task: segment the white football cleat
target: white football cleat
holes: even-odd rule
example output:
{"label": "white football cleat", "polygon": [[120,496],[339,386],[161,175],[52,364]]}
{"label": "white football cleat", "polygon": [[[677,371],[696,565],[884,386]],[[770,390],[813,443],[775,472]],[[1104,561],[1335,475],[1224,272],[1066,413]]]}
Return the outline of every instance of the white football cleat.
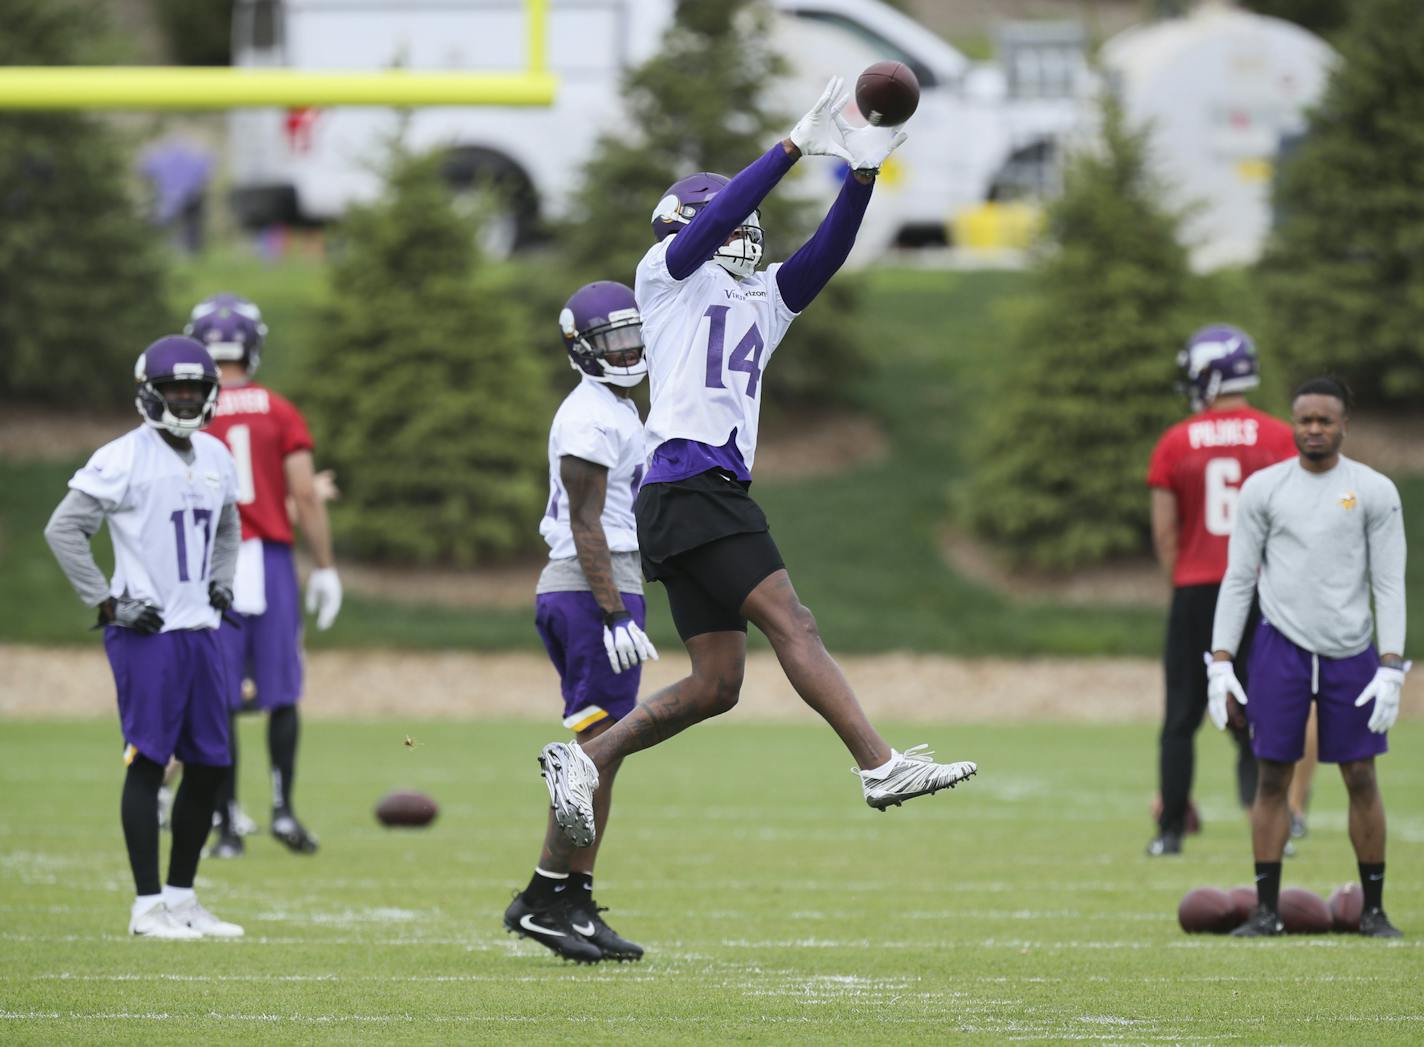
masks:
{"label": "white football cleat", "polygon": [[590,846],[596,838],[593,803],[593,794],[600,783],[597,768],[577,743],[550,743],[544,747],[539,758],[541,773],[546,782],[555,819],[567,838],[578,848]]}
{"label": "white football cleat", "polygon": [[202,937],[201,933],[176,920],[163,902],[159,901],[142,913],[132,916],[129,926],[131,936],[173,940],[196,940]]}
{"label": "white football cleat", "polygon": [[244,936],[244,930],[241,926],[221,920],[196,901],[194,897],[169,909],[171,920],[203,937],[216,938],[240,938]]}
{"label": "white football cleat", "polygon": [[891,806],[899,806],[903,801],[949,788],[975,774],[977,770],[976,764],[968,761],[940,764],[933,761],[933,753],[926,744],[920,744],[901,753],[892,749],[893,764],[882,777],[871,777],[867,771],[855,769],[862,781],[864,797],[869,806],[882,811]]}

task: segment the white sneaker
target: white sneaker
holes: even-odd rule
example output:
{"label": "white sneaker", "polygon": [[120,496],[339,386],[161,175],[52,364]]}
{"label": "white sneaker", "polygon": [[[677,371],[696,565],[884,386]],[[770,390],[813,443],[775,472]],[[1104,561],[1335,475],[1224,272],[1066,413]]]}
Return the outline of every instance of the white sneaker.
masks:
{"label": "white sneaker", "polygon": [[129,932],[133,936],[159,939],[180,940],[196,940],[202,937],[201,933],[176,920],[164,904],[160,901],[140,914],[131,917]]}
{"label": "white sneaker", "polygon": [[244,930],[241,926],[221,920],[196,901],[196,898],[191,898],[169,910],[171,919],[183,927],[197,933],[200,937],[219,938],[240,938],[244,936]]}
{"label": "white sneaker", "polygon": [[953,787],[959,782],[975,774],[978,768],[974,762],[960,762],[941,764],[933,762],[933,754],[924,743],[900,753],[892,749],[892,756],[895,761],[883,777],[871,777],[866,771],[854,769],[862,781],[864,797],[868,805],[882,811],[891,805],[899,806],[903,801]]}
{"label": "white sneaker", "polygon": [[577,743],[551,743],[544,747],[539,758],[541,773],[546,782],[555,819],[568,839],[577,847],[587,847],[594,843],[596,836],[593,803],[593,795],[599,784],[597,768]]}

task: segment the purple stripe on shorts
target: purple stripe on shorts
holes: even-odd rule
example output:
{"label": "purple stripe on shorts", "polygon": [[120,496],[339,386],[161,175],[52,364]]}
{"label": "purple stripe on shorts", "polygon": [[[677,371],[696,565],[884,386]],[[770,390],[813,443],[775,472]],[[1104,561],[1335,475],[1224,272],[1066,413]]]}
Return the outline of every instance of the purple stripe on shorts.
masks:
{"label": "purple stripe on shorts", "polygon": [[[551,660],[560,674],[565,720],[592,706],[602,708],[614,721],[623,718],[636,706],[641,674],[641,664],[614,674],[603,641],[603,615],[592,593],[587,591],[540,593],[536,598],[536,625]],[[645,624],[645,602],[640,594],[622,593],[624,605],[640,628]]]}
{"label": "purple stripe on shorts", "polygon": [[1380,662],[1373,644],[1360,654],[1342,659],[1318,657],[1318,693],[1312,695],[1312,656],[1263,619],[1257,628],[1249,664],[1248,704],[1244,707],[1251,730],[1253,752],[1259,758],[1291,764],[1303,756],[1306,728],[1312,699],[1317,709],[1319,761],[1326,763],[1345,763],[1386,753],[1388,736],[1367,729],[1373,706],[1355,707],[1354,702],[1372,679]]}

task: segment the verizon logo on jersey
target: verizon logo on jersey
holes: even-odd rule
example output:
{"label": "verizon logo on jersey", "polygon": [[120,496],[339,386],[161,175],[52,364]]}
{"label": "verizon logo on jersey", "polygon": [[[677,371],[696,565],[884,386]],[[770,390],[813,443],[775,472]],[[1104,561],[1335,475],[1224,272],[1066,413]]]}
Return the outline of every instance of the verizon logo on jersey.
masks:
{"label": "verizon logo on jersey", "polygon": [[1206,448],[1228,446],[1255,446],[1258,439],[1259,423],[1256,419],[1242,418],[1222,418],[1194,422],[1187,428],[1191,448]]}
{"label": "verizon logo on jersey", "polygon": [[267,389],[257,388],[239,388],[222,390],[216,410],[216,416],[238,414],[269,414],[269,398]]}

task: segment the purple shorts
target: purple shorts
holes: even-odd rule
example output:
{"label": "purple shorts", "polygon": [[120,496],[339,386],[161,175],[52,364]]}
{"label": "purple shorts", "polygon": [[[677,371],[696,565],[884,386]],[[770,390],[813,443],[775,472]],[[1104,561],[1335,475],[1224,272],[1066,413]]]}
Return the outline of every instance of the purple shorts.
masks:
{"label": "purple shorts", "polygon": [[[603,614],[591,591],[570,591],[539,594],[536,598],[536,625],[553,664],[559,673],[564,704],[564,726],[577,733],[607,718],[617,722],[636,707],[641,674],[641,664],[614,674],[603,641]],[[645,603],[642,595],[622,593],[624,605],[641,629],[645,623]]]}
{"label": "purple shorts", "polygon": [[1387,752],[1386,734],[1375,734],[1368,729],[1373,704],[1356,708],[1354,702],[1373,678],[1380,660],[1373,644],[1357,656],[1338,659],[1318,656],[1318,690],[1312,691],[1315,655],[1295,644],[1263,619],[1257,628],[1249,661],[1249,691],[1245,711],[1251,731],[1253,752],[1258,758],[1293,764],[1303,756],[1306,728],[1312,699],[1317,707],[1319,761],[1327,763],[1341,763],[1370,758]]}
{"label": "purple shorts", "polygon": [[105,628],[104,643],[115,680],[122,730],[126,744],[153,762],[165,766],[173,755],[186,762],[215,766],[229,766],[228,675],[215,629],[180,630],[150,635],[112,625]]}
{"label": "purple shorts", "polygon": [[267,710],[292,705],[300,698],[303,684],[303,665],[301,649],[302,619],[292,547],[281,543],[263,542],[266,611],[259,615],[244,615],[231,610],[225,613],[241,625],[241,629],[225,621],[220,628],[220,638],[229,668],[230,688],[229,705],[234,711],[241,705],[243,680],[251,680],[255,687],[255,706]]}

